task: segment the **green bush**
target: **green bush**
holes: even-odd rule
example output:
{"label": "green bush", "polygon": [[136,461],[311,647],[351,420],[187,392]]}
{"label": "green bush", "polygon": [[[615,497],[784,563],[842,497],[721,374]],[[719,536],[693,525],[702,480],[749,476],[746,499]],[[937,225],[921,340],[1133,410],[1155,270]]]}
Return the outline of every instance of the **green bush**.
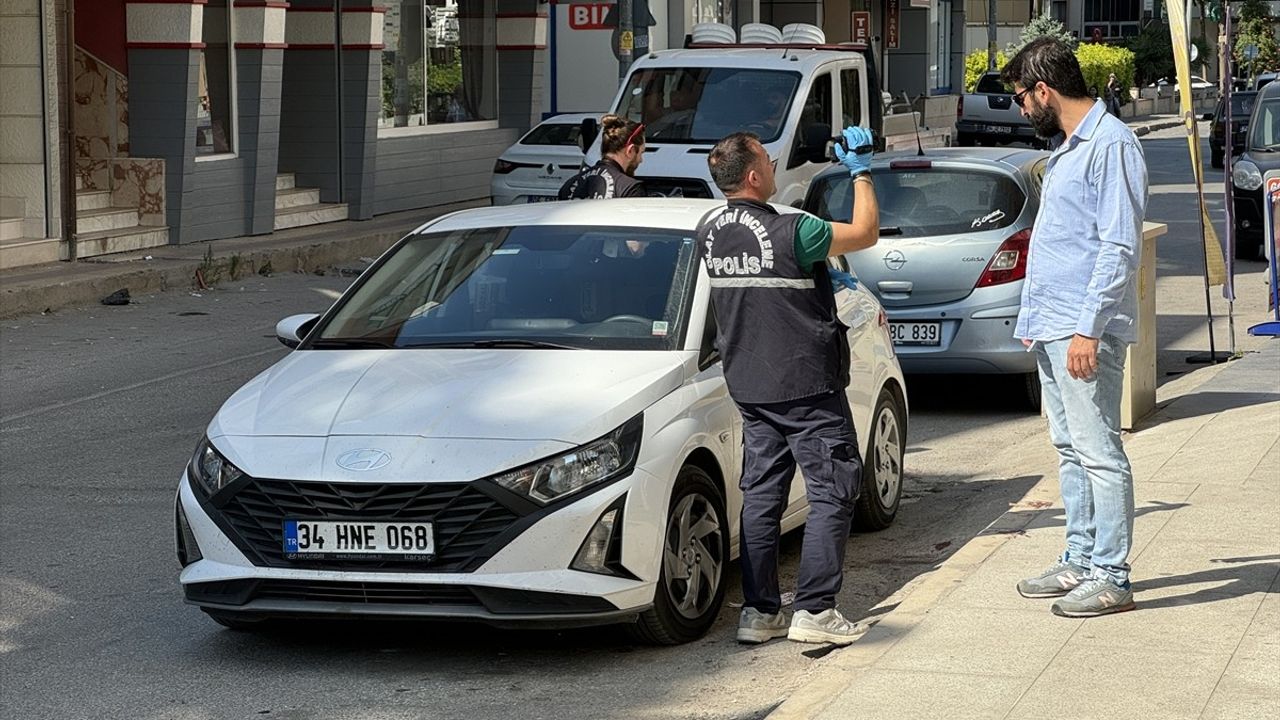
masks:
{"label": "green bush", "polygon": [[[983,49],[971,53],[965,57],[965,73],[964,86],[966,94],[973,92],[980,78],[988,69],[988,58],[987,51]],[[1008,59],[1002,51],[996,51],[996,70],[1003,68]]]}
{"label": "green bush", "polygon": [[[1100,96],[1104,95],[1109,75],[1114,72],[1121,87],[1127,89],[1133,87],[1135,72],[1135,54],[1127,49],[1101,44],[1083,43],[1076,50],[1076,56],[1078,60],[1088,88],[1097,90]],[[1122,103],[1128,101],[1128,92],[1122,92],[1121,97]]]}

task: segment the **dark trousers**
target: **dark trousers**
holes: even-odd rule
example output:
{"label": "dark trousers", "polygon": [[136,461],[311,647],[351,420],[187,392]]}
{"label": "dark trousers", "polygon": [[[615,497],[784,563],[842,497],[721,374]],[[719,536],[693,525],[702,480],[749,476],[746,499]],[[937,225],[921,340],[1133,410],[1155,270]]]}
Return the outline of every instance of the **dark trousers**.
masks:
{"label": "dark trousers", "polygon": [[742,478],[741,559],[745,605],[771,615],[781,609],[778,569],[780,524],[797,466],[804,476],[810,508],[804,534],[795,608],[816,613],[833,607],[843,579],[843,563],[854,507],[861,484],[862,462],[847,399],[843,391],[778,404],[738,404],[744,420],[744,469]]}

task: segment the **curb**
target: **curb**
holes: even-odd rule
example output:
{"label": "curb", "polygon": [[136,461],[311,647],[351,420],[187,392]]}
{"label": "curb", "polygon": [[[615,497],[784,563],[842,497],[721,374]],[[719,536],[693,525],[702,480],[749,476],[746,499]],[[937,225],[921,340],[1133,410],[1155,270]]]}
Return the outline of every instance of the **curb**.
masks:
{"label": "curb", "polygon": [[4,319],[92,304],[117,290],[126,289],[135,296],[197,286],[198,270],[210,286],[225,281],[234,281],[257,273],[316,272],[364,257],[377,257],[418,225],[457,210],[486,205],[487,200],[394,214],[368,221],[353,221],[282,231],[269,236],[245,237],[160,247],[111,260],[50,263],[0,274],[0,318]]}

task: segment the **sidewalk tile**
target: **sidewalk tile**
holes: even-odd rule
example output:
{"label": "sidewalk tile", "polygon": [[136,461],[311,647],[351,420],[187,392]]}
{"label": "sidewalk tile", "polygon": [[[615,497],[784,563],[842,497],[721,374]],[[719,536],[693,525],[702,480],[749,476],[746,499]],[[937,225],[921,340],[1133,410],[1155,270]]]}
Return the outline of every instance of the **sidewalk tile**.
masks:
{"label": "sidewalk tile", "polygon": [[1265,561],[1269,557],[1274,557],[1280,543],[1276,538],[1239,537],[1223,538],[1217,542],[1207,539],[1173,540],[1161,534],[1160,541],[1136,558],[1133,573],[1138,592],[1143,593],[1164,589],[1177,595],[1185,595],[1195,592],[1241,595],[1253,593],[1265,593],[1280,572],[1280,560]]}
{"label": "sidewalk tile", "polygon": [[[923,622],[882,657],[876,666],[888,669],[927,672],[964,672],[986,676],[1034,677],[1044,668],[1079,625],[1079,621],[1066,620],[1052,616],[1048,608],[1021,610],[944,605],[930,613]],[[1008,594],[1008,587],[991,587],[991,593]]]}
{"label": "sidewalk tile", "polygon": [[[1275,718],[1280,704],[1280,685],[1273,679],[1261,683],[1248,683],[1225,677],[1219,683],[1200,718],[1204,720],[1261,720],[1265,718]],[[1274,679],[1276,668],[1272,666],[1272,675]]]}
{"label": "sidewalk tile", "polygon": [[1030,679],[943,673],[915,672],[875,668],[860,674],[837,699],[815,720],[901,720],[1000,720],[1030,684]]}
{"label": "sidewalk tile", "polygon": [[1248,488],[1263,487],[1275,488],[1280,485],[1280,438],[1263,457],[1244,485]]}
{"label": "sidewalk tile", "polygon": [[1119,639],[1104,647],[1070,642],[1034,683],[1007,717],[1013,719],[1135,718],[1157,720],[1195,719],[1199,717],[1230,657],[1228,653],[1195,656],[1174,652],[1151,650],[1155,645],[1135,646]]}
{"label": "sidewalk tile", "polygon": [[1188,506],[1177,511],[1161,532],[1160,541],[1198,541],[1206,544],[1228,547],[1244,545],[1280,552],[1280,494],[1274,484],[1269,487],[1239,487],[1231,488],[1207,484],[1195,492],[1188,500]]}
{"label": "sidewalk tile", "polygon": [[1135,596],[1138,608],[1134,611],[1088,619],[1072,639],[1072,645],[1085,645],[1102,649],[1118,647],[1159,648],[1164,651],[1191,654],[1216,654],[1233,652],[1244,635],[1261,601],[1261,594],[1254,593],[1241,596],[1201,591],[1189,593],[1180,587],[1165,587],[1143,592],[1140,584]]}

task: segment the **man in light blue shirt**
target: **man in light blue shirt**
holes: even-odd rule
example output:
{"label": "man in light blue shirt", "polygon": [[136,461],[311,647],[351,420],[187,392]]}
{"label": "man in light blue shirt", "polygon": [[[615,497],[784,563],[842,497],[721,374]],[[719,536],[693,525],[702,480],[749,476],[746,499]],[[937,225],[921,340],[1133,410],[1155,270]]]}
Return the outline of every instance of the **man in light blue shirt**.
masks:
{"label": "man in light blue shirt", "polygon": [[1046,36],[1026,45],[1006,66],[1001,77],[1015,90],[1014,99],[1040,136],[1057,140],[1057,146],[1047,163],[1015,334],[1036,354],[1052,441],[1059,454],[1060,483],[1067,520],[1066,549],[1054,566],[1017,584],[1019,593],[1030,598],[1058,597],[1051,610],[1059,616],[1088,617],[1135,608],[1129,578],[1134,515],[1133,474],[1120,437],[1120,405],[1126,347],[1136,339],[1137,267],[1148,192],[1147,172],[1142,150],[1131,130],[1089,94],[1073,51],[1063,42]]}

